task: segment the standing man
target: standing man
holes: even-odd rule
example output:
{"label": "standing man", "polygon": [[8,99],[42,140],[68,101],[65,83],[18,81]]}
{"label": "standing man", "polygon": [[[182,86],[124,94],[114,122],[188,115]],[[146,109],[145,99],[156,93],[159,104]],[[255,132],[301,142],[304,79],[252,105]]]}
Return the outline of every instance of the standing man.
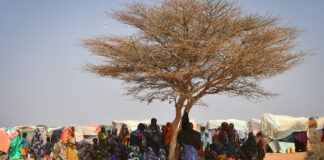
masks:
{"label": "standing man", "polygon": [[151,124],[149,125],[147,129],[144,130],[144,135],[146,136],[147,140],[147,148],[150,147],[152,148],[155,154],[158,154],[160,144],[161,140],[161,132],[159,126],[157,124],[157,120],[156,118],[152,118],[151,120]]}

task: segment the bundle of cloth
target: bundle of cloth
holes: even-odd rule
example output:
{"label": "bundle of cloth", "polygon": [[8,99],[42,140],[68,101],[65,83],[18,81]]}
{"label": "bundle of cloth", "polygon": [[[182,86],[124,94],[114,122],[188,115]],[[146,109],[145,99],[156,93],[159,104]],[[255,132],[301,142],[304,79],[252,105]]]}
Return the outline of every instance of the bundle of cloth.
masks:
{"label": "bundle of cloth", "polygon": [[22,147],[22,142],[23,138],[22,137],[22,133],[18,130],[14,128],[1,128],[0,131],[0,151],[5,153],[8,154],[9,159],[22,159],[23,157],[21,153]]}

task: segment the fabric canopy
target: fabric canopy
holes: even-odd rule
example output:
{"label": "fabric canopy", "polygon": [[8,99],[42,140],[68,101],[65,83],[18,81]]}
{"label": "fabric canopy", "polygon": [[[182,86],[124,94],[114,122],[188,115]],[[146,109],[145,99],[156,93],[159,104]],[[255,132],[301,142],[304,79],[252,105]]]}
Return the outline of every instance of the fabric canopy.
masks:
{"label": "fabric canopy", "polygon": [[281,115],[264,114],[262,118],[261,129],[265,136],[270,138],[273,139],[282,139],[287,137],[294,132],[308,131],[308,122],[309,122],[308,118],[302,117],[296,117]]}

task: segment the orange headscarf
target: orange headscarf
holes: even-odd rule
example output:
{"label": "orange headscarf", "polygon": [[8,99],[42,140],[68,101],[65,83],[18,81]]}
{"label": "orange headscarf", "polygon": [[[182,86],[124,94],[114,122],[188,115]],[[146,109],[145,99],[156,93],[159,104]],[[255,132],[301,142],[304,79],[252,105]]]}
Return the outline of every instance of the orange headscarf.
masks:
{"label": "orange headscarf", "polygon": [[167,125],[167,131],[165,137],[165,144],[168,144],[169,145],[171,140],[172,130],[172,123],[171,122],[167,122],[166,127]]}

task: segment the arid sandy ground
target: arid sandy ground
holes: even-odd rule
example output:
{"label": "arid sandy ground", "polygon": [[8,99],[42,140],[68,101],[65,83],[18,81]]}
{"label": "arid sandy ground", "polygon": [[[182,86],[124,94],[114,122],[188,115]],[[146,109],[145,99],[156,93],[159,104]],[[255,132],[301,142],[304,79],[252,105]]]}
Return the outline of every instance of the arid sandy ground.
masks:
{"label": "arid sandy ground", "polygon": [[287,154],[275,153],[267,153],[265,159],[266,160],[304,160],[305,156],[306,156],[306,152],[302,152],[298,153]]}

